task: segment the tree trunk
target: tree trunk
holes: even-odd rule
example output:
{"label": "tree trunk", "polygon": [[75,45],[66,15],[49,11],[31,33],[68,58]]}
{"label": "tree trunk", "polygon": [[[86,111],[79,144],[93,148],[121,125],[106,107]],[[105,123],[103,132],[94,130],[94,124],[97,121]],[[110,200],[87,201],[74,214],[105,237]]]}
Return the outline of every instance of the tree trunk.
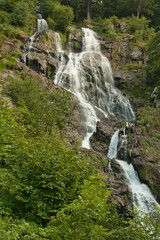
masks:
{"label": "tree trunk", "polygon": [[91,15],[92,9],[92,0],[88,0],[86,1],[87,5],[87,20],[91,20],[92,16],[91,17],[92,13]]}
{"label": "tree trunk", "polygon": [[137,17],[139,20],[140,16],[140,9],[138,5],[137,12]]}

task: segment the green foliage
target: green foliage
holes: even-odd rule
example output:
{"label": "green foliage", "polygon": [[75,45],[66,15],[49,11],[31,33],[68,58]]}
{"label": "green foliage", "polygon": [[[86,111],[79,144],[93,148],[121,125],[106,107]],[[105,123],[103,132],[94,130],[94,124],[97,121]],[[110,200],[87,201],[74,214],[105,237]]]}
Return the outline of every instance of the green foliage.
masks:
{"label": "green foliage", "polygon": [[12,25],[5,24],[1,25],[3,24],[0,24],[0,29],[3,34],[3,38],[4,36],[7,37],[12,38],[13,37],[17,37],[19,33],[19,30],[14,28]]}
{"label": "green foliage", "polygon": [[6,86],[6,90],[9,96],[11,97],[14,104],[19,107],[26,107],[29,111],[31,116],[29,122],[32,122],[33,126],[36,126],[37,131],[40,132],[42,128],[49,132],[52,128],[52,126],[56,126],[62,129],[65,125],[66,119],[70,112],[70,103],[69,99],[70,97],[70,93],[61,90],[57,90],[49,92],[43,91],[36,81],[32,79],[26,78],[22,76],[21,79],[12,79],[9,85]]}
{"label": "green foliage", "polygon": [[48,40],[48,35],[47,34],[43,34],[41,37],[40,41],[44,43],[45,42]]}
{"label": "green foliage", "polygon": [[80,22],[87,18],[87,6],[89,6],[90,11],[90,15],[92,15],[93,19],[96,20],[109,18],[113,16],[117,16],[119,18],[136,16],[137,19],[143,16],[144,16],[148,19],[152,20],[152,24],[157,25],[157,28],[159,23],[158,14],[160,9],[160,5],[159,0],[106,0],[102,0],[104,1],[96,0],[77,0],[79,1],[71,0],[61,0],[60,3],[69,6],[73,8],[74,13],[76,22]]}
{"label": "green foliage", "polygon": [[27,3],[23,2],[17,2],[17,5],[16,3],[13,9],[13,11],[11,15],[11,23],[16,26],[26,26],[24,25],[28,24],[29,18],[30,18],[29,7]]}
{"label": "green foliage", "polygon": [[148,50],[149,58],[147,64],[147,83],[153,86],[157,86],[160,85],[160,59],[160,31],[158,31],[155,35],[153,39],[150,42],[148,46]]}
{"label": "green foliage", "polygon": [[14,0],[0,0],[0,6],[1,10],[0,19],[0,27],[1,31],[4,35],[9,36],[16,35],[17,29],[13,28],[9,24],[13,25],[17,27],[23,27],[23,30],[26,32],[30,31],[32,29],[33,31],[33,27],[35,23],[34,21],[35,15],[35,1],[27,0],[22,1],[20,0],[12,1]]}
{"label": "green foliage", "polygon": [[0,11],[0,23],[3,24],[9,24],[10,20],[10,16],[7,12],[3,11]]}
{"label": "green foliage", "polygon": [[0,122],[1,126],[0,133],[0,154],[1,196],[0,200],[1,208],[6,215],[10,215],[14,217],[26,219],[44,225],[49,221],[50,217],[56,213],[61,208],[72,201],[76,197],[83,182],[86,178],[95,171],[90,161],[83,155],[77,157],[77,149],[71,149],[66,147],[60,137],[57,131],[57,127],[62,128],[62,122],[64,123],[69,112],[69,98],[70,94],[58,89],[50,92],[45,91],[33,80],[27,78],[17,79],[12,79],[6,89],[7,92],[12,99],[17,108],[7,109],[1,106]]}
{"label": "green foliage", "polygon": [[72,22],[73,18],[73,12],[71,8],[65,6],[59,5],[61,4],[56,4],[53,9],[52,13],[52,17],[55,21],[55,29],[57,30],[61,30],[59,31],[65,32],[70,23]]}
{"label": "green foliage", "polygon": [[16,59],[11,56],[17,56],[15,55],[19,56],[21,53],[12,52],[12,53],[7,54],[9,55],[3,56],[0,55],[0,71],[2,71],[6,69],[6,67],[11,67],[16,65]]}
{"label": "green foliage", "polygon": [[10,13],[12,12],[15,4],[16,2],[17,4],[18,0],[0,0],[0,6],[2,10],[7,12]]}
{"label": "green foliage", "polygon": [[[95,30],[100,34],[103,36],[108,38],[112,40],[114,39],[118,39],[119,37],[123,37],[125,36],[134,40],[137,41],[141,40],[141,41],[145,42],[149,40],[150,40],[153,35],[154,31],[154,29],[149,27],[149,22],[151,22],[144,17],[140,18],[133,16],[129,18],[125,18],[119,19],[115,16],[110,17],[112,18],[107,19],[103,20],[105,19],[98,20],[100,21],[93,22]],[[143,47],[143,44],[142,44],[138,46],[142,47],[141,46]]]}
{"label": "green foliage", "polygon": [[51,235],[51,239],[54,239],[55,236],[57,240],[58,239],[68,239],[73,240],[71,239],[87,240],[91,239],[94,240],[98,240],[109,239],[105,237],[110,235],[109,231],[114,229],[118,226],[119,219],[116,213],[114,206],[108,203],[106,204],[108,198],[111,193],[106,189],[106,185],[103,181],[102,175],[92,176],[87,180],[85,180],[81,190],[78,196],[78,198],[69,205],[61,210],[53,220],[52,219],[48,226]]}
{"label": "green foliage", "polygon": [[73,15],[73,11],[70,7],[59,4],[58,1],[46,1],[46,0],[40,2],[41,11],[42,11],[44,17],[48,20],[49,26],[49,27],[53,28],[57,31],[60,31],[64,33],[67,29],[67,28],[72,22],[74,16]]}
{"label": "green foliage", "polygon": [[11,218],[5,217],[2,219],[0,219],[0,240],[4,240],[4,239],[8,240],[12,240],[14,239],[19,240],[17,239],[26,240],[36,240],[34,239],[43,240],[48,239],[46,231],[42,228],[38,227],[37,225],[33,223],[29,223],[24,220],[16,220]]}
{"label": "green foliage", "polygon": [[0,71],[2,71],[6,69],[6,67],[5,63],[3,63],[0,59]]}

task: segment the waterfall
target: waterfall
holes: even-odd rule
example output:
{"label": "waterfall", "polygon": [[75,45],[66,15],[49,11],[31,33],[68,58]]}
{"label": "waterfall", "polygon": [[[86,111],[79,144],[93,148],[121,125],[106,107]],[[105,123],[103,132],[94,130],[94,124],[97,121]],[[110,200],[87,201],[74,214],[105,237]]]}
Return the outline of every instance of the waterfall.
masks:
{"label": "waterfall", "polygon": [[38,32],[42,34],[43,33],[45,33],[48,29],[48,25],[45,19],[41,18],[42,19],[38,19],[37,22],[37,26]]}
{"label": "waterfall", "polygon": [[138,210],[140,214],[147,213],[149,213],[155,210],[155,206],[157,205],[158,207],[158,204],[155,199],[150,190],[146,184],[142,184],[140,181],[136,171],[134,169],[132,164],[130,162],[130,164],[126,161],[117,159],[118,151],[124,144],[126,147],[127,142],[126,138],[127,136],[124,130],[124,134],[120,137],[119,136],[119,130],[117,130],[112,136],[107,156],[111,159],[115,159],[119,164],[123,170],[129,188],[132,194],[132,198],[134,207]]}
{"label": "waterfall", "polygon": [[23,62],[27,65],[29,66],[30,65],[29,62],[27,64],[27,55],[32,53],[33,51],[34,53],[35,48],[33,46],[34,42],[43,34],[48,30],[48,25],[45,19],[43,19],[41,14],[39,12],[37,15],[37,30],[29,39],[26,43],[24,47],[24,51],[25,50],[22,56]]}
{"label": "waterfall", "polygon": [[99,41],[96,39],[96,35],[91,29],[85,28],[81,28],[84,34],[82,52],[80,53],[69,52],[67,62],[64,56],[66,53],[60,48],[59,37],[56,37],[55,42],[56,40],[57,44],[61,58],[59,69],[53,82],[73,93],[77,98],[83,110],[85,119],[85,136],[82,143],[82,147],[90,148],[89,138],[96,130],[96,123],[100,120],[97,116],[97,109],[101,111],[106,116],[109,114],[118,116],[128,121],[135,121],[135,116],[128,99],[121,94],[114,86],[114,81],[113,79],[111,67],[108,59],[101,54]]}
{"label": "waterfall", "polygon": [[22,56],[23,60],[23,61],[27,66],[27,56],[30,52],[31,53],[32,50],[34,50],[33,44],[35,39],[36,33],[35,33],[28,39],[30,40],[26,43],[25,48],[26,52],[24,52]]}
{"label": "waterfall", "polygon": [[[123,119],[128,122],[133,122],[135,119],[135,115],[130,104],[128,99],[121,94],[114,86],[114,80],[113,80],[111,67],[108,59],[101,54],[99,41],[97,40],[96,35],[93,31],[87,28],[82,28],[83,34],[84,32],[82,51],[81,53],[76,53],[70,52],[67,57],[65,57],[66,53],[62,50],[59,36],[57,34],[55,39],[58,53],[60,57],[60,65],[54,80],[54,83],[66,89],[74,94],[77,98],[82,108],[85,119],[84,124],[86,129],[84,138],[82,142],[82,147],[90,148],[90,144],[89,140],[94,131],[96,131],[96,123],[100,120],[97,116],[97,109],[104,113],[105,117],[109,114],[114,115]],[[121,161],[117,159],[117,161],[122,168],[128,184],[133,196],[133,204],[139,210],[146,213],[151,209],[156,202],[149,189],[145,184],[141,184],[139,179],[132,165],[124,161]],[[119,143],[126,151],[127,139],[124,128],[124,134],[119,139],[119,130],[116,131],[112,137],[107,157],[111,159],[116,159],[118,151]]]}
{"label": "waterfall", "polygon": [[126,161],[118,160],[117,161],[123,169],[130,191],[131,189],[133,202],[135,208],[137,209],[142,213],[149,213],[155,210],[155,205],[158,205],[150,190],[146,184],[142,184],[140,181],[138,176],[131,163],[129,165]]}
{"label": "waterfall", "polygon": [[[81,53],[75,53],[71,51],[69,53],[64,51],[60,40],[59,33],[55,34],[55,40],[57,53],[57,57],[59,61],[59,67],[54,79],[54,83],[71,92],[77,99],[83,111],[85,131],[84,132],[84,137],[82,143],[82,147],[90,149],[91,148],[89,139],[96,130],[97,121],[101,120],[97,114],[99,111],[106,117],[109,115],[114,115],[128,122],[134,122],[135,118],[135,115],[128,99],[117,90],[114,85],[114,80],[112,75],[112,71],[109,60],[101,54],[100,44],[95,33],[90,29],[86,28],[82,28],[83,34],[84,32],[82,51]],[[130,189],[132,193],[134,206],[144,212],[149,212],[149,210],[156,202],[149,189],[145,184],[141,184],[135,171],[132,165],[118,159],[116,161],[119,163],[123,170]],[[23,54],[24,62],[26,63],[27,54],[34,50],[33,44],[37,37],[48,29],[47,22],[42,17],[40,13],[38,16],[38,28],[36,33],[31,36],[26,47],[27,51]],[[126,144],[126,136],[124,130],[124,139],[119,140],[119,130],[117,130],[112,137],[107,157],[113,159],[117,159],[118,148],[119,144]]]}
{"label": "waterfall", "polygon": [[89,51],[93,52],[92,51],[100,52],[100,45],[97,39],[96,40],[96,36],[95,32],[94,32],[91,30],[87,28],[82,28],[83,33],[84,31],[85,37],[83,39],[83,51],[89,52]]}
{"label": "waterfall", "polygon": [[108,153],[107,156],[107,157],[111,159],[115,159],[117,156],[117,151],[119,139],[119,130],[117,130],[113,135],[111,139],[111,140]]}

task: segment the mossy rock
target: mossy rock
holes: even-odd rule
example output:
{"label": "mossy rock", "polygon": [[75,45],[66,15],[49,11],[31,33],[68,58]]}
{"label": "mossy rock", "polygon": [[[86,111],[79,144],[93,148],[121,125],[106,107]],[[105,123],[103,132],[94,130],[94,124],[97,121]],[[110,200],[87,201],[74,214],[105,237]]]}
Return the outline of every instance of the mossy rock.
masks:
{"label": "mossy rock", "polygon": [[147,184],[157,199],[160,199],[160,166],[159,162],[160,156],[160,120],[159,122],[160,116],[160,111],[154,108],[150,107],[143,107],[138,110],[138,117],[137,115],[138,122],[138,126],[141,130],[141,135],[139,138],[139,142],[141,154],[141,156],[137,162],[135,164],[137,171],[142,182]]}

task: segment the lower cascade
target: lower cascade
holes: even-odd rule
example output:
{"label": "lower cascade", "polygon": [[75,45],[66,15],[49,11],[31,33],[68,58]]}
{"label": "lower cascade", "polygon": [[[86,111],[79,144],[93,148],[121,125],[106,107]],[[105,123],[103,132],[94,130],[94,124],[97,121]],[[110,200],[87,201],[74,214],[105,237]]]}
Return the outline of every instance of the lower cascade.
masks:
{"label": "lower cascade", "polygon": [[[124,140],[126,145],[126,135],[122,135],[123,139],[121,140],[119,136],[119,130],[117,130],[112,136],[109,148],[108,154],[107,156],[111,159],[116,159],[116,160],[119,164],[123,170],[129,188],[132,194],[132,198],[133,204],[136,209],[138,209],[140,214],[146,213],[150,213],[155,210],[155,206],[157,205],[158,207],[158,204],[155,199],[147,185],[140,182],[138,175],[134,169],[133,165],[132,164],[127,162],[127,161],[117,159],[118,154],[118,150],[121,148],[121,144],[124,144]],[[121,141],[120,146],[119,145],[119,141],[120,143]]]}

